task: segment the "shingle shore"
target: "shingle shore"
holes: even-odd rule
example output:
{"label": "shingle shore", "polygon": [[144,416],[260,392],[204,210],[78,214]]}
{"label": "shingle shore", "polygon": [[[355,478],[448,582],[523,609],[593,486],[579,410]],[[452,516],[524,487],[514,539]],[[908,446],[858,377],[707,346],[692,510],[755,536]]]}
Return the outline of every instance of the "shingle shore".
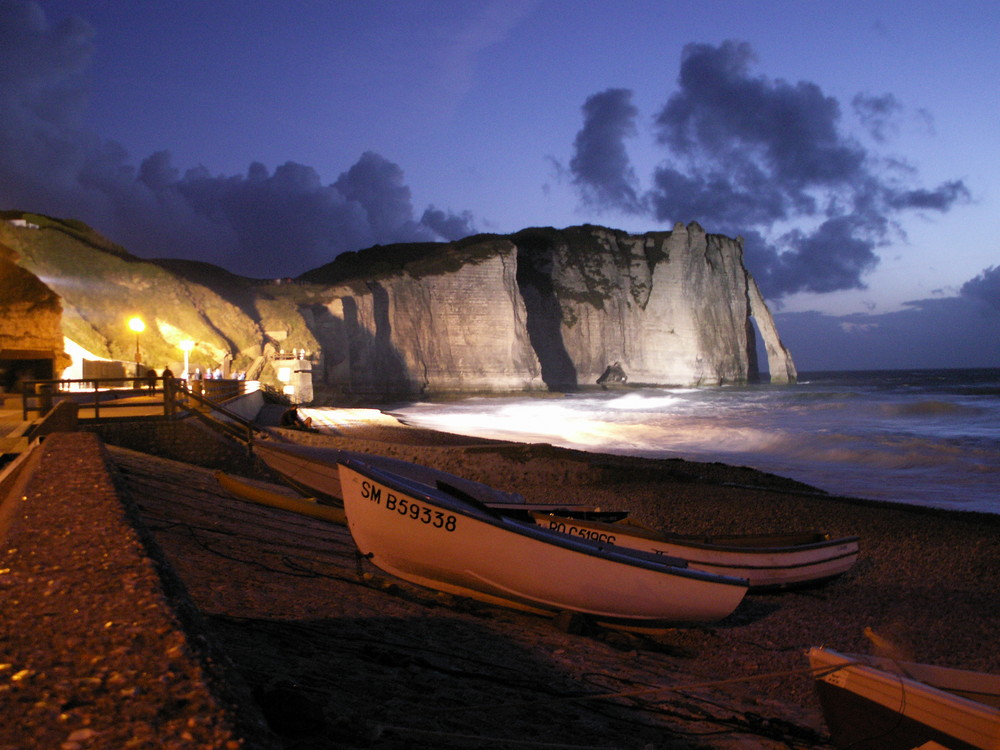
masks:
{"label": "shingle shore", "polygon": [[[814,527],[862,536],[862,560],[848,575],[820,589],[751,597],[724,622],[679,629],[653,641],[603,634],[565,634],[541,618],[444,597],[397,582],[360,578],[348,530],[223,497],[210,471],[120,448],[105,448],[92,434],[54,434],[41,446],[41,465],[24,489],[3,505],[14,517],[0,548],[0,748],[264,748],[272,738],[283,747],[419,747],[464,746],[462,736],[490,736],[601,747],[782,748],[785,739],[766,740],[749,722],[772,716],[823,732],[807,675],[754,682],[754,677],[803,668],[803,650],[812,644],[867,651],[864,626],[891,637],[921,660],[997,672],[1000,659],[992,644],[1000,596],[1000,519],[820,496],[793,482],[739,467],[594,455],[542,446],[490,445],[410,428],[359,428],[326,437],[281,431],[295,440],[395,455],[523,493],[534,502],[574,501],[627,509],[640,520],[684,533]],[[566,705],[564,695],[640,685],[695,685],[745,676],[747,683],[711,690],[711,713],[743,717],[727,732],[698,718],[689,697],[666,694],[633,707],[616,700]],[[294,723],[279,740],[260,724],[262,690],[299,701]],[[217,660],[216,645],[231,659],[236,674]],[[488,706],[497,710],[455,713],[456,706]]]}
{"label": "shingle shore", "polygon": [[95,434],[59,432],[40,445],[40,463],[22,492],[3,501],[15,504],[8,533],[0,546],[0,717],[0,748],[190,748],[235,749],[248,746],[240,736],[233,707],[212,689],[213,678],[205,666],[206,656],[185,632],[177,613],[178,601],[170,601],[157,570],[119,498],[108,463],[107,451]]}

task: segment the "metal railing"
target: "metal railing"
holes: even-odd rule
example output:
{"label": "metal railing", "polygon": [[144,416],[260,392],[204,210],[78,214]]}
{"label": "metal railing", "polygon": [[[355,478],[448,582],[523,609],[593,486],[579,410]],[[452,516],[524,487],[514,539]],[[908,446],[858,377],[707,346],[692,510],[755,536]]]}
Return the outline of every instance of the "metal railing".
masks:
{"label": "metal railing", "polygon": [[57,400],[73,400],[81,406],[93,408],[95,417],[99,419],[101,407],[118,409],[125,408],[149,408],[151,401],[127,400],[156,394],[156,383],[142,377],[114,377],[107,378],[28,380],[22,383],[22,418],[27,421],[31,412],[38,412],[41,416],[50,411]]}
{"label": "metal railing", "polygon": [[[252,451],[255,430],[260,430],[253,422],[230,410],[198,391],[204,389],[189,389],[184,381],[177,381],[168,387],[175,391],[173,402],[177,404],[189,399],[199,405],[202,409],[184,409],[213,428],[225,430],[229,435],[245,442]],[[208,416],[213,412],[222,415],[228,422]],[[192,381],[196,383],[214,383],[227,381]],[[236,383],[244,383],[249,381],[230,381]]]}
{"label": "metal railing", "polygon": [[93,419],[101,419],[101,410],[146,409],[162,403],[163,416],[170,418],[188,410],[189,403],[193,402],[206,411],[217,411],[233,421],[247,422],[242,417],[225,409],[218,401],[241,395],[259,387],[255,381],[225,380],[186,381],[181,379],[159,376],[155,378],[131,377],[31,380],[24,381],[22,389],[22,419],[29,421],[29,412],[43,415],[52,409],[57,400],[72,400],[82,407],[93,409]]}

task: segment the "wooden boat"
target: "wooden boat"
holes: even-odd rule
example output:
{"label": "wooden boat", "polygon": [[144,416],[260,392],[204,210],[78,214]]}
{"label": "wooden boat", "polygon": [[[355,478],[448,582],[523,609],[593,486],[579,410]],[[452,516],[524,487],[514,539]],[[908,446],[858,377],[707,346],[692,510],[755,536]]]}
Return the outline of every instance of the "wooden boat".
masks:
{"label": "wooden boat", "polygon": [[568,611],[590,615],[608,625],[630,629],[654,629],[670,623],[716,621],[729,615],[738,605],[747,591],[747,581],[686,569],[684,561],[632,551],[546,530],[531,522],[512,518],[469,498],[456,496],[348,458],[339,467],[348,526],[360,552],[381,570],[408,581],[437,590],[540,613]]}
{"label": "wooden boat", "polygon": [[808,651],[809,664],[816,672],[816,690],[832,740],[837,747],[855,750],[909,750],[931,742],[952,750],[997,750],[1000,746],[1000,676],[882,658],[839,653],[830,649],[815,647]]}
{"label": "wooden boat", "polygon": [[422,484],[445,489],[452,494],[460,494],[500,510],[525,517],[529,511],[536,510],[557,514],[572,514],[579,517],[592,517],[604,520],[616,520],[627,516],[627,511],[603,511],[593,506],[577,505],[528,504],[522,495],[508,492],[440,470],[399,459],[354,451],[266,441],[254,443],[253,452],[273,471],[305,495],[317,495],[329,501],[342,502],[341,482],[337,468],[339,461],[355,460]]}
{"label": "wooden boat", "polygon": [[238,498],[261,505],[285,510],[346,526],[346,516],[342,507],[319,503],[316,498],[295,498],[273,492],[233,477],[221,471],[215,471],[213,475],[223,489]]}
{"label": "wooden boat", "polygon": [[816,532],[798,534],[689,536],[667,533],[637,524],[627,519],[614,523],[588,519],[573,519],[532,512],[532,516],[536,522],[548,529],[601,542],[686,559],[690,568],[748,579],[752,591],[756,591],[813,585],[843,574],[856,562],[859,552],[859,537],[830,538],[827,534]]}
{"label": "wooden boat", "polygon": [[513,493],[509,493],[442,471],[399,459],[354,451],[301,445],[271,441],[259,441],[254,444],[253,451],[266,465],[292,485],[300,487],[308,493],[319,494],[338,501],[342,499],[341,483],[337,467],[342,460],[358,460],[424,484],[435,485],[437,481],[443,481],[477,499],[481,502],[519,505],[524,503],[524,497]]}

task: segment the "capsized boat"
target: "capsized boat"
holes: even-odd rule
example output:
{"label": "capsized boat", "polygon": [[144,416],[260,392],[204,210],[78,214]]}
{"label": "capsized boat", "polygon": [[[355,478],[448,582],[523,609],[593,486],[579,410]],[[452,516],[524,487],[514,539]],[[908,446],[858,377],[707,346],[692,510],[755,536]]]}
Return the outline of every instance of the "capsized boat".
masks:
{"label": "capsized boat", "polygon": [[457,496],[348,458],[338,465],[348,526],[360,552],[383,571],[413,583],[441,591],[540,613],[568,611],[590,615],[607,625],[629,629],[653,629],[673,623],[717,621],[732,613],[748,590],[746,580],[690,570],[684,561],[608,545],[547,530],[529,521],[512,518],[470,498]]}
{"label": "capsized boat", "polygon": [[907,750],[931,743],[953,750],[997,750],[1000,746],[1000,676],[984,673],[840,652],[814,646],[807,652],[810,665],[815,672],[815,687],[832,740],[838,748],[857,750]]}
{"label": "capsized boat", "polygon": [[719,574],[747,578],[752,591],[769,590],[814,585],[843,574],[855,564],[859,554],[859,540],[856,536],[831,539],[829,535],[821,532],[760,535],[680,535],[656,530],[627,519],[614,523],[588,519],[559,517],[534,511],[532,516],[536,522],[548,529],[605,543],[686,559],[690,568]]}
{"label": "capsized boat", "polygon": [[445,489],[452,494],[460,494],[495,508],[526,517],[531,510],[543,510],[549,513],[614,520],[627,516],[627,511],[603,511],[593,506],[579,505],[528,504],[521,494],[508,492],[440,470],[400,459],[341,449],[309,446],[273,441],[254,442],[253,452],[273,471],[284,479],[287,483],[308,495],[317,495],[329,501],[342,502],[341,482],[337,468],[339,461],[355,460],[422,484]]}

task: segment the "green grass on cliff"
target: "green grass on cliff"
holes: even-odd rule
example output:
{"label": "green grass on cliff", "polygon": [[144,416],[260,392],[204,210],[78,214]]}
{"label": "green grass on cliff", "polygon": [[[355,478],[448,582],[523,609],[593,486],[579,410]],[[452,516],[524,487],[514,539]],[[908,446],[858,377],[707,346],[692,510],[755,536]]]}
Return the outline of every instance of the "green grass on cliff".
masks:
{"label": "green grass on cliff", "polygon": [[404,271],[414,278],[456,272],[468,263],[482,262],[495,256],[499,249],[510,242],[501,235],[479,234],[452,243],[403,243],[384,246],[378,245],[359,251],[342,253],[329,263],[302,274],[297,280],[316,284],[331,285],[355,283],[378,279]]}

